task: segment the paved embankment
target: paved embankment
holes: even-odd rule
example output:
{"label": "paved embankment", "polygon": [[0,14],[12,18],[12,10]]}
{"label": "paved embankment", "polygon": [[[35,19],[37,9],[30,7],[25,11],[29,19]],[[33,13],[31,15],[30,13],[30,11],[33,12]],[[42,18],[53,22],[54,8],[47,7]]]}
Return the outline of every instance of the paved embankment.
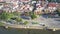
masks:
{"label": "paved embankment", "polygon": [[[11,24],[13,25],[7,24],[3,25],[7,28],[9,27],[13,28],[17,28],[20,29],[18,28],[29,29],[44,29],[46,27],[37,26],[33,26],[21,25],[17,25],[13,24],[15,25]],[[60,28],[56,28],[50,27],[51,28],[47,28],[52,30],[54,30],[52,31],[60,30]]]}

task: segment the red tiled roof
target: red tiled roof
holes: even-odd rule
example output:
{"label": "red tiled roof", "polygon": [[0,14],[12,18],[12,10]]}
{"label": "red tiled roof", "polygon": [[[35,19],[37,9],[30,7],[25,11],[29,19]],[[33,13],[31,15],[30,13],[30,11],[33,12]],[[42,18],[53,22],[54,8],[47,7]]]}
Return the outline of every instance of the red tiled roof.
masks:
{"label": "red tiled roof", "polygon": [[60,3],[58,3],[57,6],[57,8],[60,8]]}
{"label": "red tiled roof", "polygon": [[58,6],[60,6],[60,3],[58,3]]}
{"label": "red tiled roof", "polygon": [[18,0],[11,0],[15,2]]}
{"label": "red tiled roof", "polygon": [[30,1],[28,0],[19,0],[22,1]]}
{"label": "red tiled roof", "polygon": [[0,0],[0,2],[3,2],[3,0]]}
{"label": "red tiled roof", "polygon": [[57,4],[55,3],[49,3],[48,6],[51,7],[56,7]]}
{"label": "red tiled roof", "polygon": [[39,8],[44,6],[40,5],[37,5],[38,8],[39,6]]}

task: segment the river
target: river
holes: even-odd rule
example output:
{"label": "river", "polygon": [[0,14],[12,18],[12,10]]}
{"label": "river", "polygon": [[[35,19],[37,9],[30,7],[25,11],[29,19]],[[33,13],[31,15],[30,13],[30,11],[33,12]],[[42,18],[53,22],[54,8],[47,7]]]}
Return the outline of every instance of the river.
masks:
{"label": "river", "polygon": [[56,31],[45,30],[33,29],[19,29],[11,28],[5,29],[4,27],[0,27],[0,34],[60,34],[60,30]]}

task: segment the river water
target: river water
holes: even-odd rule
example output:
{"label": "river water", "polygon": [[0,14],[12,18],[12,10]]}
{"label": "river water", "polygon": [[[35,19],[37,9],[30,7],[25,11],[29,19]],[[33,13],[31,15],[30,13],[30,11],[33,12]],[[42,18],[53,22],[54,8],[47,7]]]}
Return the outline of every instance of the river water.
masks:
{"label": "river water", "polygon": [[6,29],[2,27],[0,27],[0,34],[60,34],[60,30],[56,31],[45,30],[33,29],[18,29],[10,28]]}

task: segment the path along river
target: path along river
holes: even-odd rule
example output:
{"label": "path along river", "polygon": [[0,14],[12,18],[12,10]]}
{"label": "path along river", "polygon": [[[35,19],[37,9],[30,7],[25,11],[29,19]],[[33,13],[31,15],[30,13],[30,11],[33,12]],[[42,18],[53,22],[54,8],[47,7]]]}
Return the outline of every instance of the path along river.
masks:
{"label": "path along river", "polygon": [[35,29],[19,29],[11,28],[5,29],[4,27],[0,27],[0,34],[60,34],[60,30],[56,31],[47,30]]}

